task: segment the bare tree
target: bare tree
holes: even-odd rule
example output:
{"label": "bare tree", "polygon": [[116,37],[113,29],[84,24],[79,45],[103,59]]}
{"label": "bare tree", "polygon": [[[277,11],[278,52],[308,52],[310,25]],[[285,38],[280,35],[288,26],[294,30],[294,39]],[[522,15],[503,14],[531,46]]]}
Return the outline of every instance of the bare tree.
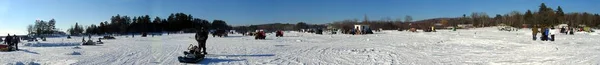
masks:
{"label": "bare tree", "polygon": [[482,12],[473,12],[471,15],[472,19],[471,20],[473,21],[473,25],[484,27],[485,27],[486,22],[488,22],[489,18],[489,17],[486,13]]}
{"label": "bare tree", "polygon": [[35,30],[34,29],[33,25],[29,25],[28,24],[27,29],[28,34],[33,34],[31,33]]}

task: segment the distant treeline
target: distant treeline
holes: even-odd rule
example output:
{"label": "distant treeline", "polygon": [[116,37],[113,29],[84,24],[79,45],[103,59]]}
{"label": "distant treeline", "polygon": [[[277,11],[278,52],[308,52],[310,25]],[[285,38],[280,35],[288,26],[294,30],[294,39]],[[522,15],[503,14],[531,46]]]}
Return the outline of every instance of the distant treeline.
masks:
{"label": "distant treeline", "polygon": [[287,23],[283,24],[282,23],[264,24],[257,25],[241,26],[236,26],[231,29],[241,33],[248,32],[255,32],[257,30],[264,30],[266,32],[272,32],[280,30],[285,31],[297,31],[303,29],[325,29],[326,27],[326,25],[316,24],[309,24],[302,22],[300,22],[296,24],[291,24]]}
{"label": "distant treeline", "polygon": [[28,34],[42,35],[43,34],[58,34],[56,33],[60,34],[65,32],[60,32],[55,26],[56,20],[54,19],[52,19],[48,21],[40,20],[35,20],[37,21],[33,24],[35,25],[29,25],[27,26],[27,30]]}
{"label": "distant treeline", "polygon": [[[158,32],[174,32],[183,31],[192,32],[201,27],[208,29],[218,29],[235,30],[238,32],[246,32],[258,30],[272,31],[281,30],[319,29],[324,29],[330,26],[330,28],[346,30],[353,29],[354,25],[358,24],[365,25],[370,25],[370,28],[375,30],[378,29],[391,30],[415,28],[420,29],[427,29],[433,26],[437,28],[454,27],[463,24],[468,24],[477,27],[484,27],[495,26],[501,24],[519,28],[536,26],[541,27],[548,27],[560,24],[567,24],[571,26],[585,25],[591,27],[600,27],[600,16],[597,14],[593,14],[585,12],[581,13],[577,12],[569,13],[564,13],[560,6],[555,10],[542,3],[539,7],[538,12],[529,10],[524,13],[517,11],[513,11],[505,15],[497,14],[493,18],[483,12],[475,12],[468,16],[464,13],[462,17],[448,18],[438,18],[416,21],[412,22],[412,17],[406,16],[404,22],[399,19],[395,20],[391,20],[390,18],[385,18],[381,20],[367,20],[366,16],[364,21],[360,21],[357,19],[353,19],[338,21],[326,24],[308,24],[301,22],[294,24],[285,23],[285,24],[280,23],[244,26],[238,26],[232,27],[228,25],[222,20],[213,20],[212,23],[204,19],[194,18],[190,14],[178,13],[171,14],[168,18],[164,19],[156,17],[152,20],[148,15],[142,16],[135,16],[133,17],[117,15],[112,17],[110,22],[106,21],[102,22],[98,25],[93,24],[84,29],[84,28],[76,23],[76,25],[69,29],[69,33],[74,34],[79,34],[83,33],[92,34],[124,34],[135,33]],[[51,31],[53,27],[44,26],[42,25],[38,27],[36,23],[36,26],[29,26],[33,29],[42,29],[38,31],[33,31],[43,33]]]}
{"label": "distant treeline", "polygon": [[548,7],[543,3],[538,7],[540,7],[537,12],[533,12],[530,10],[524,13],[517,11],[513,11],[507,14],[502,15],[498,14],[492,18],[484,12],[475,12],[468,16],[463,13],[462,17],[450,18],[439,18],[429,19],[412,22],[409,20],[412,20],[411,17],[407,16],[405,21],[397,20],[393,21],[389,19],[376,20],[372,20],[358,21],[357,19],[351,20],[336,21],[330,24],[331,25],[337,28],[346,29],[352,29],[353,25],[358,24],[369,25],[373,29],[406,29],[410,28],[425,29],[435,26],[438,28],[448,27],[452,27],[456,26],[460,24],[470,24],[476,27],[482,27],[495,26],[500,24],[504,24],[510,26],[520,28],[527,27],[531,27],[535,25],[539,27],[547,27],[554,26],[560,24],[567,24],[574,27],[581,25],[592,27],[600,27],[600,16],[597,14],[593,14],[585,12],[581,13],[577,12],[568,13],[564,13],[561,7],[559,5],[556,10]]}
{"label": "distant treeline", "polygon": [[168,18],[164,19],[159,17],[152,19],[147,15],[141,16],[133,16],[135,17],[117,15],[111,17],[110,22],[108,21],[100,22],[99,25],[92,24],[92,25],[86,27],[84,32],[84,28],[76,23],[72,28],[68,29],[68,32],[72,35],[79,35],[83,33],[88,34],[124,34],[141,33],[164,32],[177,32],[181,31],[188,32],[194,32],[200,28],[204,28],[208,30],[213,29],[229,29],[231,28],[225,21],[221,20],[213,20],[212,23],[206,20],[198,18],[194,18],[193,16],[189,14],[179,13],[169,14]]}

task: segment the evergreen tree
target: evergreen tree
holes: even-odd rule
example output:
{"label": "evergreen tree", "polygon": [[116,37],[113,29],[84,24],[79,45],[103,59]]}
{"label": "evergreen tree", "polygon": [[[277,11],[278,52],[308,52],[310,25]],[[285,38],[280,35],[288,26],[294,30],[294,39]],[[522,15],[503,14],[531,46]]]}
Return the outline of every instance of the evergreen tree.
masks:
{"label": "evergreen tree", "polygon": [[559,23],[563,24],[567,22],[563,19],[566,19],[564,17],[565,15],[561,7],[559,5],[557,8],[556,14],[557,14],[556,18],[557,17]]}
{"label": "evergreen tree", "polygon": [[299,28],[296,30],[304,29],[308,29],[309,27],[307,26],[309,25],[303,22],[300,22],[296,24],[296,28]]}
{"label": "evergreen tree", "polygon": [[55,19],[51,19],[50,21],[49,19],[48,26],[47,30],[48,29],[47,31],[51,32],[49,33],[54,33],[52,32],[56,31],[56,27],[55,26],[56,22]]}
{"label": "evergreen tree", "polygon": [[526,10],[528,11],[524,14],[524,18],[527,24],[534,25],[538,24],[534,21],[532,12],[530,10]]}
{"label": "evergreen tree", "polygon": [[228,26],[226,22],[222,20],[215,20],[213,21],[211,27],[212,25],[213,29],[228,29]]}

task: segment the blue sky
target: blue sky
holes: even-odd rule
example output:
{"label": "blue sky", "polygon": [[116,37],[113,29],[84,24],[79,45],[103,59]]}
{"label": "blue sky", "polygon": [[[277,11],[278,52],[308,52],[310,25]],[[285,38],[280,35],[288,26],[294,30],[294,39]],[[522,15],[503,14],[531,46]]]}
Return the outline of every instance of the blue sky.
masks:
{"label": "blue sky", "polygon": [[558,6],[561,6],[565,12],[583,12],[600,13],[600,4],[594,4],[600,2],[599,0],[0,0],[0,35],[8,33],[15,34],[22,34],[26,32],[26,26],[34,23],[36,19],[43,20],[49,20],[53,18],[57,20],[57,27],[64,31],[73,25],[77,22],[84,25],[97,24],[100,22],[109,20],[111,16],[118,14],[132,16],[139,16],[148,14],[153,18],[157,16],[165,19],[171,13],[183,12],[187,14],[191,14],[195,17],[210,20],[218,19],[227,21],[230,25],[242,25],[272,23],[291,23],[304,22],[317,24],[326,23],[347,19],[362,19],[365,14],[372,20],[379,20],[385,17],[393,18],[392,19],[402,18],[407,15],[413,16],[414,20],[443,17],[457,17],[474,12],[485,12],[492,17],[496,14],[505,14],[514,11],[524,12],[529,9],[536,11],[541,3],[546,3],[546,5],[554,9]]}

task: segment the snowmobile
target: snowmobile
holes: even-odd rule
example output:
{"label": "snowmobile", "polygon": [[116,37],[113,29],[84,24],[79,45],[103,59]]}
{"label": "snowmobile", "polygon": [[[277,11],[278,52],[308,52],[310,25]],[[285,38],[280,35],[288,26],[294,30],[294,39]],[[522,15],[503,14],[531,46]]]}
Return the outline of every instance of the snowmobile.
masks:
{"label": "snowmobile", "polygon": [[182,52],[184,53],[184,56],[180,56],[178,57],[178,61],[182,63],[195,63],[199,62],[203,60],[206,54],[202,53],[202,52],[198,46],[193,46],[195,45],[190,44],[190,46],[188,46],[188,50],[190,51],[186,51]]}

